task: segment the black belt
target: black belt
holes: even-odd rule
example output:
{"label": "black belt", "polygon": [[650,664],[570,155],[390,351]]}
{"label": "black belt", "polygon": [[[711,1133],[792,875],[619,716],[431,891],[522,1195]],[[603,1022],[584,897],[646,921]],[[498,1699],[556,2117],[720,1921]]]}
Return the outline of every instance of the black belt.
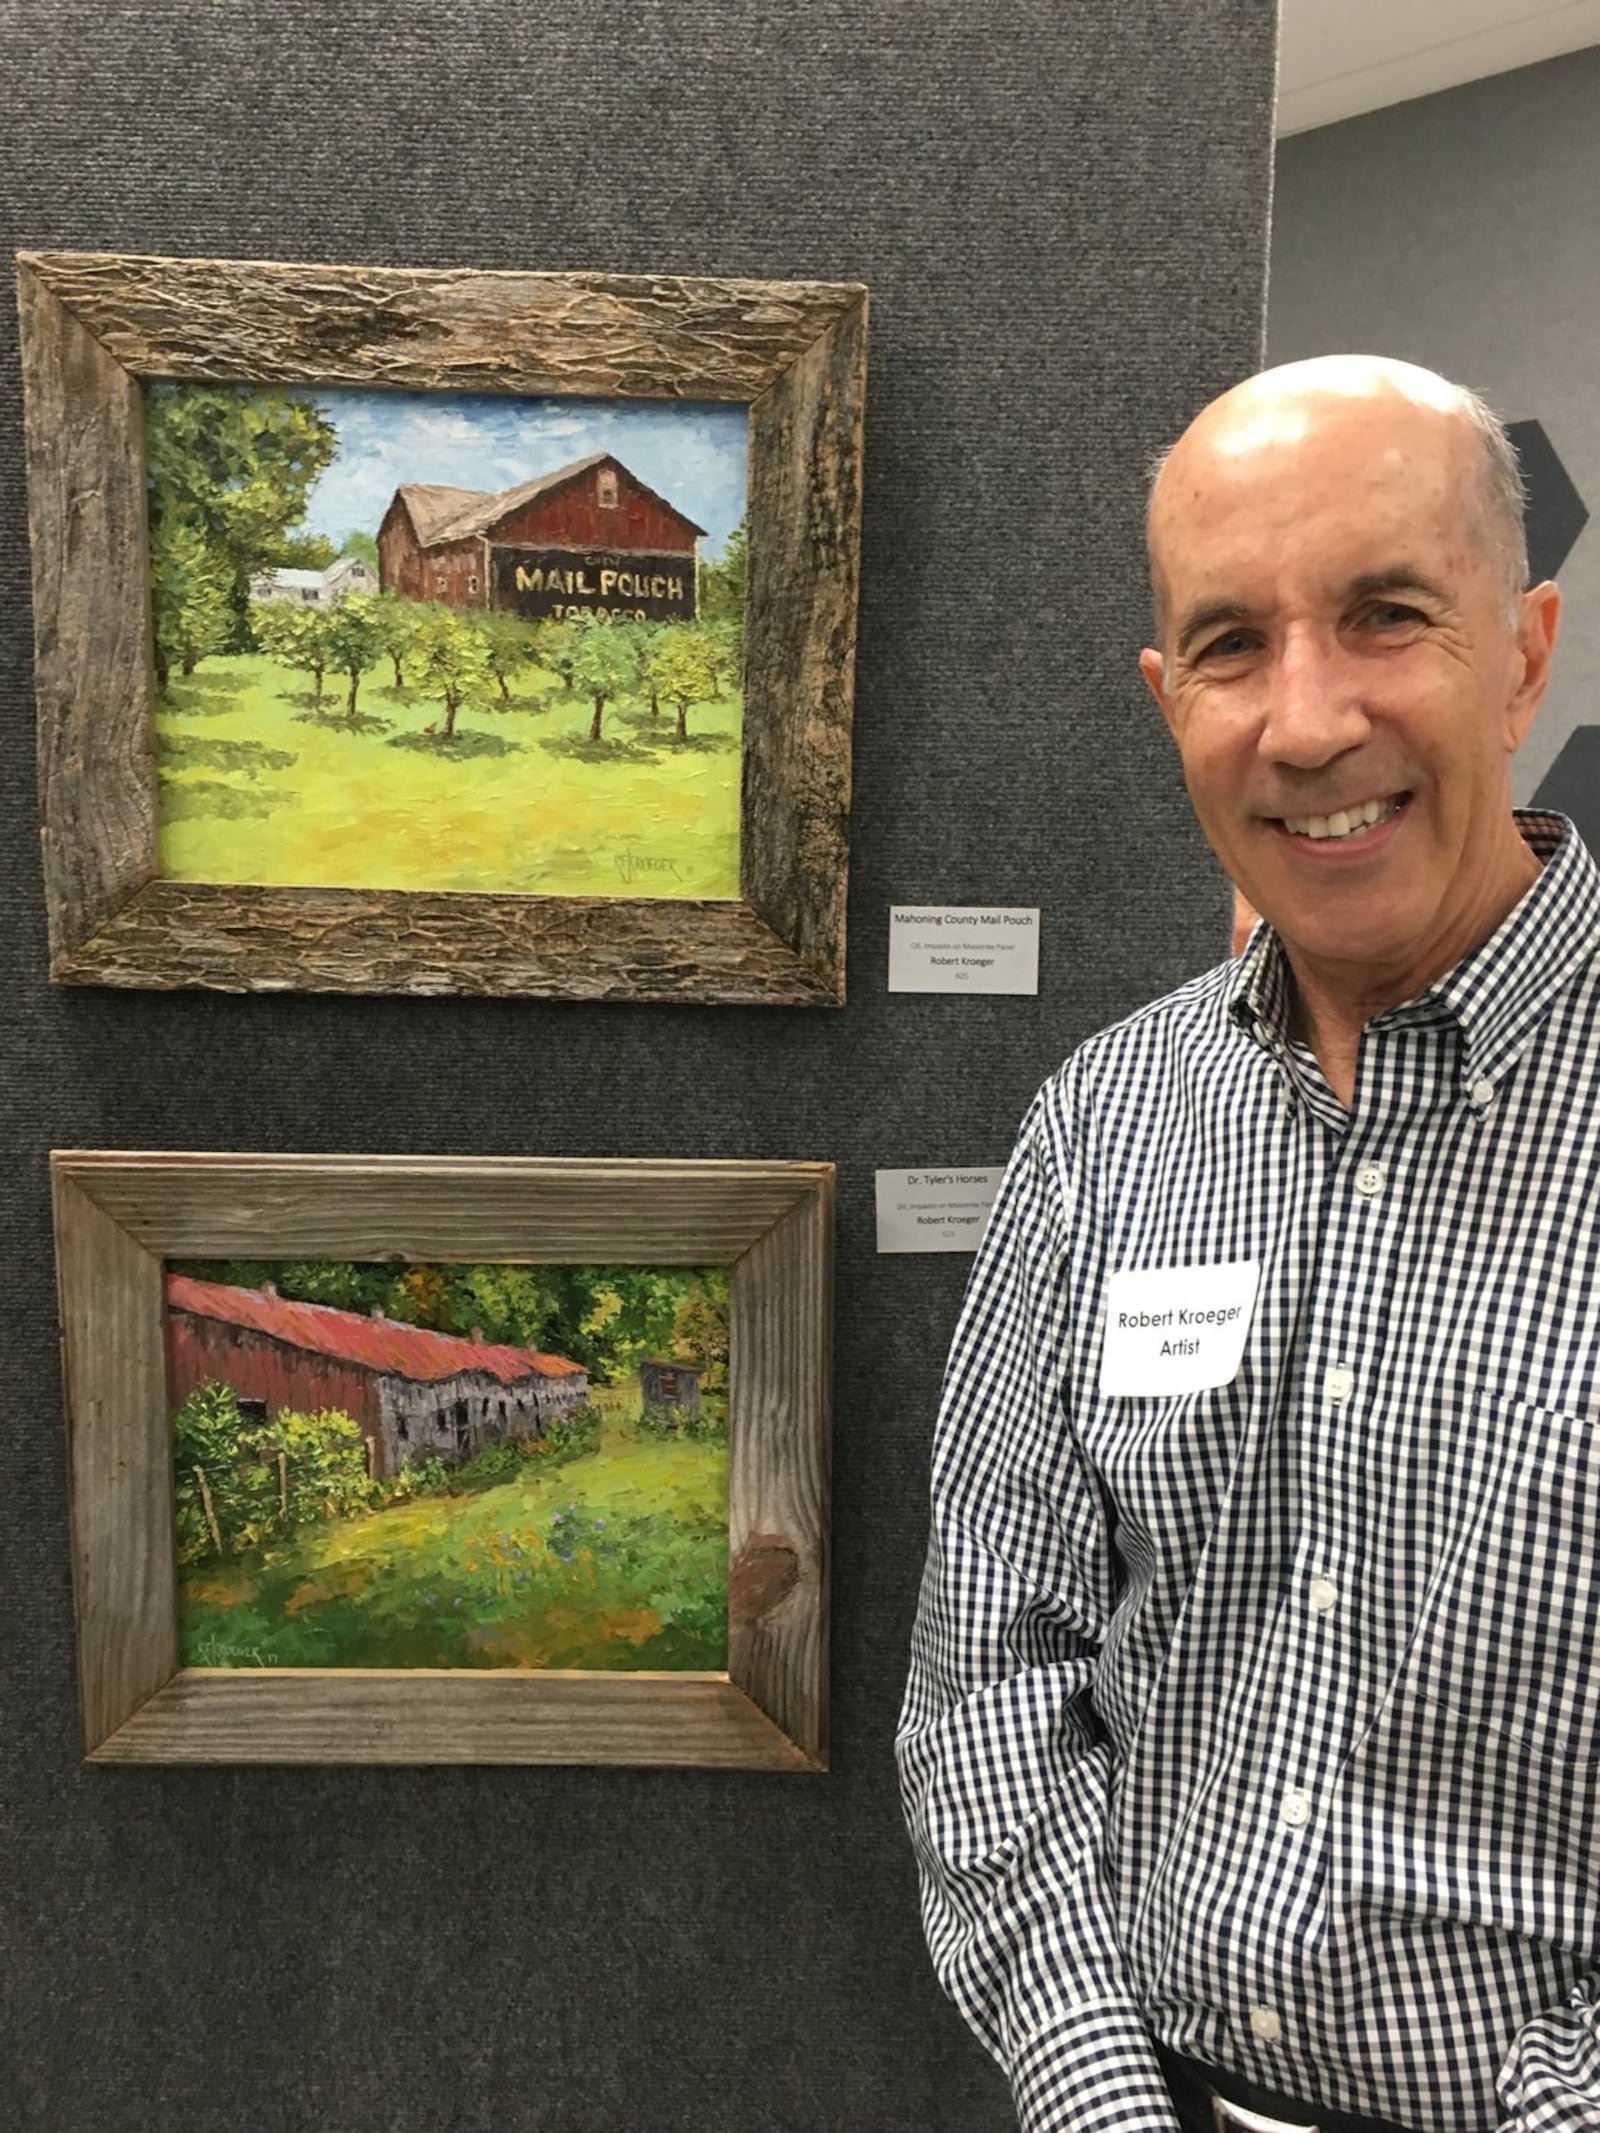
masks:
{"label": "black belt", "polygon": [[1222,2069],[1178,2056],[1158,2044],[1155,2052],[1186,2133],[1217,2133],[1217,2128],[1240,2128],[1249,2133],[1249,2121],[1218,2113],[1217,2104],[1238,2106],[1244,2111],[1299,2133],[1407,2133],[1391,2122],[1364,2117],[1279,2095]]}

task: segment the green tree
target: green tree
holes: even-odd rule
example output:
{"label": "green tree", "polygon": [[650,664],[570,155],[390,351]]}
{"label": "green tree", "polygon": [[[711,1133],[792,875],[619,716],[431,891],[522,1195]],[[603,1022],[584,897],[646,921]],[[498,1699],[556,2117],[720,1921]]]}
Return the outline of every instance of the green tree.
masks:
{"label": "green tree", "polygon": [[545,618],[533,625],[531,636],[533,656],[540,666],[557,676],[568,694],[578,694],[574,676],[574,668],[581,632],[577,623],[565,619]]}
{"label": "green tree", "polygon": [[653,691],[675,707],[677,738],[687,739],[687,714],[690,704],[708,699],[716,692],[718,672],[710,630],[698,624],[674,624],[660,631],[650,654],[649,672]]}
{"label": "green tree", "polygon": [[354,529],[346,534],[337,551],[340,556],[354,556],[367,563],[374,573],[380,572],[380,555],[377,539],[372,533],[359,529]]}
{"label": "green tree", "polygon": [[172,663],[176,662],[187,676],[201,657],[224,648],[233,633],[230,581],[196,526],[176,514],[168,514],[159,526],[152,528],[151,555],[152,631],[157,683],[162,696],[167,694]]}
{"label": "green tree", "polygon": [[742,520],[725,541],[719,557],[701,562],[698,613],[703,622],[730,622],[737,630],[742,630],[745,608],[748,538],[747,520]]}
{"label": "green tree", "polygon": [[416,629],[428,612],[424,606],[393,591],[384,591],[374,596],[373,604],[382,639],[382,656],[390,660],[396,690],[405,687],[404,661]]}
{"label": "green tree", "polygon": [[303,532],[285,534],[275,546],[273,561],[275,567],[323,571],[337,559],[338,551],[333,542],[324,536]]}
{"label": "green tree", "polygon": [[490,610],[476,617],[476,626],[484,642],[486,661],[503,703],[509,705],[511,701],[509,679],[530,664],[535,656],[534,632],[523,618],[508,610]]}
{"label": "green tree", "polygon": [[224,1382],[212,1381],[193,1390],[173,1416],[175,1507],[179,1561],[191,1563],[257,1546],[286,1527],[322,1519],[351,1516],[368,1507],[378,1492],[368,1472],[364,1437],[358,1424],[344,1411],[326,1410],[310,1415],[279,1409],[264,1422],[243,1417],[236,1394]]}
{"label": "green tree", "polygon": [[251,626],[262,651],[288,665],[312,674],[314,682],[314,702],[319,708],[323,700],[324,676],[331,659],[327,625],[332,611],[288,601],[256,602],[251,609]]}
{"label": "green tree", "polygon": [[325,614],[322,638],[330,666],[348,678],[346,718],[354,723],[361,676],[379,661],[385,649],[385,622],[374,596],[352,594],[336,602]]}
{"label": "green tree", "polygon": [[445,737],[454,736],[457,714],[464,703],[481,703],[489,696],[490,672],[483,636],[469,620],[446,606],[429,607],[413,632],[406,662],[417,685],[427,694],[441,698],[446,711]]}
{"label": "green tree", "polygon": [[631,621],[612,622],[611,628],[620,635],[629,648],[636,677],[636,686],[642,699],[648,702],[650,718],[657,719],[660,714],[660,697],[652,674],[652,656],[661,631],[658,623]]}
{"label": "green tree", "polygon": [[671,1352],[675,1359],[699,1365],[703,1372],[702,1384],[708,1392],[727,1389],[729,1356],[728,1277],[725,1269],[708,1270],[690,1291],[681,1298],[675,1311],[671,1333]]}
{"label": "green tree", "polygon": [[699,625],[702,631],[706,654],[713,673],[713,697],[721,699],[725,682],[738,680],[742,677],[743,655],[743,625],[724,619],[707,621]]}
{"label": "green tree", "polygon": [[249,578],[284,561],[315,481],[336,455],[339,440],[332,424],[310,400],[297,398],[282,388],[156,384],[146,396],[146,442],[153,546],[162,545],[169,516],[193,525],[227,580],[234,626],[230,642],[236,650],[249,647]]}
{"label": "green tree", "polygon": [[579,628],[578,640],[572,656],[571,685],[574,693],[588,697],[594,709],[587,739],[594,744],[602,738],[602,719],[605,706],[637,685],[638,675],[635,649],[623,632],[599,621],[585,621]]}

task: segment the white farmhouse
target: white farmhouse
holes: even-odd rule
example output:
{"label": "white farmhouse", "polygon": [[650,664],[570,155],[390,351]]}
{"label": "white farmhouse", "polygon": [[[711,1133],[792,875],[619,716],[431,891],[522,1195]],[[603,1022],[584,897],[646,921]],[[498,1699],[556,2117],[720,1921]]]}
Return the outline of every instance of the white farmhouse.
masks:
{"label": "white farmhouse", "polygon": [[326,608],[352,593],[369,594],[378,591],[378,574],[359,556],[344,555],[323,570],[280,568],[251,578],[250,598],[265,602],[284,602]]}

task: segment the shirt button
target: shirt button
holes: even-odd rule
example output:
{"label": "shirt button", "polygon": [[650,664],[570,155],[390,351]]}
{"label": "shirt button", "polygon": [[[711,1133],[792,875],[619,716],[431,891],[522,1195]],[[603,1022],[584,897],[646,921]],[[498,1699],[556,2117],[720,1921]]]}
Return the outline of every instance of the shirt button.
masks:
{"label": "shirt button", "polygon": [[1260,2041],[1269,2043],[1278,2041],[1282,2034],[1282,2023],[1277,2011],[1269,2006],[1259,2006],[1251,2009],[1249,2016],[1249,2025],[1252,2035]]}
{"label": "shirt button", "polygon": [[1327,1612],[1335,1606],[1338,1598],[1337,1586],[1324,1576],[1311,1579],[1307,1595],[1312,1610],[1320,1614]]}
{"label": "shirt button", "polygon": [[1381,1192],[1385,1182],[1385,1174],[1381,1166],[1374,1162],[1366,1162],[1359,1167],[1355,1175],[1356,1190],[1363,1196],[1370,1198]]}
{"label": "shirt button", "polygon": [[1495,1092],[1493,1083],[1486,1079],[1479,1079],[1472,1084],[1469,1091],[1469,1099],[1474,1106],[1481,1109],[1486,1107],[1492,1102]]}
{"label": "shirt button", "polygon": [[1354,1372],[1347,1365],[1335,1365],[1326,1371],[1324,1379],[1324,1394],[1333,1403],[1343,1403],[1354,1390]]}
{"label": "shirt button", "polygon": [[1292,1790],[1283,1797],[1280,1810],[1283,1822],[1291,1828],[1301,1828],[1310,1822],[1312,1814],[1312,1801],[1304,1791]]}

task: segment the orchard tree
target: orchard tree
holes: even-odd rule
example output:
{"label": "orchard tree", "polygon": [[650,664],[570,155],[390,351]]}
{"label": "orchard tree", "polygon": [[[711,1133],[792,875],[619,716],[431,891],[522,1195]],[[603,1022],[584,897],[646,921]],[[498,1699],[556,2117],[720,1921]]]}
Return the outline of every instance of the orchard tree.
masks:
{"label": "orchard tree", "polygon": [[154,385],[146,398],[146,441],[153,547],[163,546],[169,519],[183,520],[196,530],[227,583],[232,620],[231,648],[248,647],[250,577],[285,562],[311,537],[299,532],[311,487],[338,452],[334,426],[311,400],[294,397],[283,388],[187,385]]}
{"label": "orchard tree", "polygon": [[660,631],[649,660],[652,689],[675,708],[677,738],[687,739],[687,711],[691,703],[705,701],[716,693],[717,673],[710,632],[698,624],[675,624]]}
{"label": "orchard tree", "polygon": [[654,678],[653,654],[660,635],[660,626],[646,621],[612,622],[612,627],[629,647],[641,696],[648,701],[649,716],[654,720],[660,717],[660,694]]}
{"label": "orchard tree", "polygon": [[533,633],[525,619],[508,610],[489,610],[476,617],[476,626],[484,642],[487,665],[496,685],[502,703],[509,706],[512,701],[509,686],[510,678],[531,663],[535,655]]}
{"label": "orchard tree", "polygon": [[327,625],[331,611],[286,601],[256,602],[250,611],[251,626],[263,652],[289,666],[312,674],[314,682],[313,702],[319,709],[322,703],[325,671],[331,660]]}
{"label": "orchard tree", "polygon": [[539,665],[557,676],[568,694],[578,694],[574,676],[574,663],[581,633],[578,624],[573,621],[551,617],[540,620],[533,627],[531,635],[533,657]]}
{"label": "orchard tree", "polygon": [[635,650],[624,632],[597,620],[582,623],[571,663],[571,687],[574,693],[587,697],[594,707],[588,737],[590,743],[598,743],[602,736],[602,721],[605,705],[637,686],[638,672]]}
{"label": "orchard tree", "polygon": [[721,699],[725,682],[742,678],[743,636],[742,624],[728,619],[711,619],[698,624],[713,677],[712,697]]}
{"label": "orchard tree", "polygon": [[372,603],[381,636],[381,656],[388,658],[392,666],[396,691],[405,687],[404,660],[418,626],[428,612],[425,607],[391,590],[373,596]]}
{"label": "orchard tree", "polygon": [[406,660],[414,680],[424,693],[442,699],[446,714],[444,737],[454,737],[456,717],[463,703],[485,701],[490,689],[490,671],[483,636],[466,617],[445,606],[431,606],[425,611],[412,636]]}
{"label": "orchard tree", "polygon": [[170,513],[159,527],[152,529],[151,556],[152,629],[157,685],[162,696],[167,694],[172,663],[178,663],[184,675],[190,675],[200,658],[223,649],[232,635],[234,621],[228,577],[194,524]]}
{"label": "orchard tree", "polygon": [[324,612],[322,638],[329,665],[349,679],[345,718],[355,722],[360,677],[379,661],[385,649],[385,622],[376,597],[351,594]]}

